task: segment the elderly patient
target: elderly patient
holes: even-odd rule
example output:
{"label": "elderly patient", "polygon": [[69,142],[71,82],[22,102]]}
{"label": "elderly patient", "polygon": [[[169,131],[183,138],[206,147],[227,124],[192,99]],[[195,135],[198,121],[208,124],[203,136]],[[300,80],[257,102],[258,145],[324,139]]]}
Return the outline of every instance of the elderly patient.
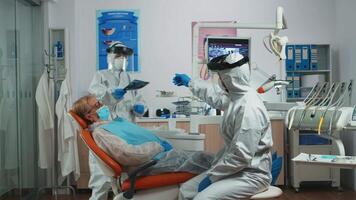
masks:
{"label": "elderly patient", "polygon": [[189,172],[198,174],[210,168],[213,156],[203,152],[192,152],[175,149],[166,141],[156,136],[150,131],[127,121],[121,118],[110,120],[110,112],[107,107],[98,101],[95,96],[87,95],[75,102],[72,109],[74,112],[88,123],[94,139],[98,146],[123,166],[124,170],[127,171],[153,159],[159,161],[155,165],[142,172],[141,175],[149,175],[167,172]]}

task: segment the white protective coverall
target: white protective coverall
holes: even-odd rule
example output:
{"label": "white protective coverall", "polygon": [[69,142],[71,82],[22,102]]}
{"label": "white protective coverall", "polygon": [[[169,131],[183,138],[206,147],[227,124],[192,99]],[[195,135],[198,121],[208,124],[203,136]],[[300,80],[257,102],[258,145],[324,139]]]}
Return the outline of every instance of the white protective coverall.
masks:
{"label": "white protective coverall", "polygon": [[[205,81],[199,80],[192,80],[189,86],[193,94],[206,102],[213,107],[224,111],[222,127],[221,133],[224,139],[225,145],[217,154],[210,169],[196,177],[183,184],[180,189],[180,199],[209,200],[244,199],[268,189],[271,179],[271,153],[272,141],[270,120],[266,109],[262,101],[254,89],[250,88],[249,84],[250,78],[250,72],[248,63],[238,67],[218,71],[221,81],[228,91],[223,90],[216,84],[210,84]],[[197,189],[199,184],[207,175],[211,181],[213,183],[202,191],[198,193]],[[237,60],[241,59],[243,55],[237,54]]]}
{"label": "white protective coverall", "polygon": [[[141,96],[137,94],[137,91],[128,91],[125,95],[122,100],[117,100],[112,96],[112,92],[117,88],[123,88],[127,86],[131,80],[130,75],[123,69],[127,66],[114,67],[112,54],[108,54],[109,69],[105,70],[101,70],[96,72],[93,78],[89,88],[89,93],[94,94],[97,98],[103,102],[103,104],[108,106],[111,112],[112,118],[121,117],[129,121],[134,121],[135,116],[140,116],[140,114],[133,112],[133,107],[136,103],[145,104]],[[107,194],[111,187],[111,181],[109,177],[105,176],[97,163],[96,159],[90,151],[89,156],[89,161],[90,173],[89,188],[92,188],[92,195],[89,200],[107,200]],[[113,45],[123,45],[120,43],[116,43]]]}
{"label": "white protective coverall", "polygon": [[113,69],[106,70],[101,70],[96,72],[93,78],[89,88],[89,93],[93,94],[99,99],[103,102],[103,104],[108,106],[111,112],[113,118],[120,117],[124,118],[130,121],[134,121],[135,116],[141,116],[133,112],[133,108],[134,104],[139,103],[145,104],[143,102],[142,96],[137,94],[137,91],[133,90],[129,91],[125,94],[124,99],[120,100],[115,99],[112,95],[112,92],[117,88],[123,88],[127,86],[131,80],[130,76],[127,72]]}

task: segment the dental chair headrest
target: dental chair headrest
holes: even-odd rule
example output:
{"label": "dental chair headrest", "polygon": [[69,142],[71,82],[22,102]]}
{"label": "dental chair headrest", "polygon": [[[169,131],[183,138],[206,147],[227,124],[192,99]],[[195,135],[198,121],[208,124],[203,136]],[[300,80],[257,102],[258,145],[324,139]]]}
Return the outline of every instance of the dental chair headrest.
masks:
{"label": "dental chair headrest", "polygon": [[79,124],[82,129],[84,129],[88,128],[88,125],[85,121],[85,120],[80,117],[73,111],[69,111],[69,113],[72,117],[72,119],[73,117],[78,124]]}

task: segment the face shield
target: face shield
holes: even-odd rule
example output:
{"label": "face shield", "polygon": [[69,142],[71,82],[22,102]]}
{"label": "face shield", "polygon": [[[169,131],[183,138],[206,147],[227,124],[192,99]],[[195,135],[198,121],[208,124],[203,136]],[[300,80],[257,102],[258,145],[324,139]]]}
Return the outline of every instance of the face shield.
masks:
{"label": "face shield", "polygon": [[[134,63],[133,56],[133,50],[119,42],[115,42],[109,46],[107,49],[107,57],[108,69],[123,71],[126,71],[129,67],[132,68]],[[131,67],[128,65],[132,65]]]}
{"label": "face shield", "polygon": [[239,67],[249,62],[249,58],[247,56],[245,57],[238,53],[232,53],[230,54],[223,55],[213,58],[207,65],[209,70],[218,72],[224,70],[232,69],[236,67]]}

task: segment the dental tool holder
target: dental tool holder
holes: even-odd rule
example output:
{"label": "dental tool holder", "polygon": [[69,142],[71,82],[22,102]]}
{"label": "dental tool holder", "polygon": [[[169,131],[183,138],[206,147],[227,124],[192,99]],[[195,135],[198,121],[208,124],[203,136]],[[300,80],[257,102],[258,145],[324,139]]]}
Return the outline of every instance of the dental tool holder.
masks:
{"label": "dental tool holder", "polygon": [[[353,109],[352,107],[342,107],[338,109],[334,107],[328,109],[326,106],[320,107],[313,106],[306,109],[304,108],[296,108],[291,128],[293,129],[312,130],[318,131],[318,126],[323,115],[324,120],[321,126],[321,131],[323,132],[327,131],[330,135],[330,131],[340,131],[347,125],[351,116]],[[331,124],[331,130],[330,130],[330,122]]]}

